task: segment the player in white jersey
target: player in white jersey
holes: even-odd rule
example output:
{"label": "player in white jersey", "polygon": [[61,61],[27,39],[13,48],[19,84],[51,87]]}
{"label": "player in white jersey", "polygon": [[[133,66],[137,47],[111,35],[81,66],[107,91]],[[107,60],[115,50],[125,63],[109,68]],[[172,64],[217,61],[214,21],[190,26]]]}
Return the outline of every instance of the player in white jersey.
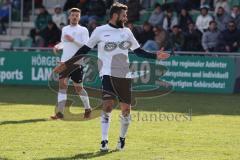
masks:
{"label": "player in white jersey", "polygon": [[[81,11],[77,8],[73,8],[69,10],[69,17],[70,25],[63,27],[62,31],[61,42],[55,46],[54,46],[53,50],[55,54],[59,51],[57,50],[63,49],[63,53],[61,57],[61,62],[59,63],[63,63],[73,57],[74,53],[78,51],[82,46],[86,44],[89,39],[89,33],[86,27],[81,26],[78,24],[80,20]],[[64,108],[66,104],[67,96],[67,92],[69,77],[73,82],[73,84],[76,92],[80,97],[83,103],[85,109],[84,118],[89,118],[91,111],[91,107],[90,107],[88,95],[82,84],[83,76],[83,67],[82,65],[78,63],[77,65],[73,65],[71,69],[71,70],[75,70],[68,75],[62,74],[59,75],[59,84],[58,101],[56,109],[56,114],[50,118],[54,119],[60,119],[64,117]]]}
{"label": "player in white jersey", "polygon": [[110,114],[112,110],[114,103],[114,99],[117,97],[120,103],[120,107],[122,112],[120,117],[121,119],[120,136],[117,145],[117,150],[121,150],[124,148],[126,135],[131,118],[130,119],[131,99],[131,79],[129,67],[128,50],[131,49],[136,55],[147,58],[157,59],[161,59],[163,60],[169,57],[169,54],[165,53],[161,50],[155,54],[147,52],[141,49],[139,44],[133,35],[129,28],[124,27],[124,25],[127,21],[127,6],[117,2],[112,5],[110,12],[110,19],[108,24],[98,27],[94,30],[87,44],[77,51],[73,58],[58,66],[54,70],[54,72],[60,73],[68,68],[84,54],[91,50],[95,45],[98,45],[99,71],[102,82],[102,88],[103,110],[101,115],[102,137],[101,146],[100,151],[108,151],[108,132],[110,124]]}

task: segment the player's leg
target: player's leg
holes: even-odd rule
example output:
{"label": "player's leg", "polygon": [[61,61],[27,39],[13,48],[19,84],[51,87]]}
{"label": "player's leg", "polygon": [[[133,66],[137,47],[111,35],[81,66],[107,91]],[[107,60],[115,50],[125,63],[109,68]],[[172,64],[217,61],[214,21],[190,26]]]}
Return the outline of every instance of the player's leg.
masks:
{"label": "player's leg", "polygon": [[131,79],[127,78],[120,78],[112,77],[112,82],[114,90],[118,97],[119,98],[121,111],[122,111],[120,117],[120,134],[118,142],[117,147],[116,149],[121,150],[124,148],[125,144],[125,140],[127,132],[131,119],[130,115],[132,94],[131,93]]}
{"label": "player's leg", "polygon": [[84,118],[89,118],[91,113],[91,108],[88,95],[86,91],[83,87],[82,84],[76,83],[74,81],[73,85],[74,83],[74,87],[76,92],[79,96],[83,104],[85,109]]}
{"label": "player's leg", "polygon": [[84,108],[85,108],[84,118],[89,118],[91,113],[91,109],[88,95],[85,89],[84,89],[82,84],[83,80],[83,68],[81,65],[80,67],[78,66],[71,74],[70,76],[73,81],[74,87],[76,92],[80,97],[81,101],[82,100]]}
{"label": "player's leg", "polygon": [[108,135],[110,124],[111,116],[111,112],[114,105],[114,100],[103,100],[103,109],[101,115],[101,124],[102,134],[102,138],[100,150],[103,151],[108,151]]}
{"label": "player's leg", "polygon": [[120,121],[120,133],[119,140],[117,145],[117,149],[120,150],[122,150],[124,148],[125,144],[125,140],[128,128],[131,121],[130,111],[131,109],[131,105],[124,103],[120,103],[121,110]]}
{"label": "player's leg", "polygon": [[56,110],[55,113],[57,113],[53,116],[50,117],[53,119],[59,119],[63,118],[65,105],[66,105],[67,95],[68,82],[68,78],[62,78],[60,79],[59,80],[59,88],[57,100]]}
{"label": "player's leg", "polygon": [[100,79],[102,79],[102,91],[103,107],[101,115],[101,120],[102,138],[100,150],[103,151],[108,151],[108,134],[110,125],[111,113],[112,110],[114,105],[114,100],[116,97],[113,91],[112,85],[111,83],[110,76],[104,76]]}

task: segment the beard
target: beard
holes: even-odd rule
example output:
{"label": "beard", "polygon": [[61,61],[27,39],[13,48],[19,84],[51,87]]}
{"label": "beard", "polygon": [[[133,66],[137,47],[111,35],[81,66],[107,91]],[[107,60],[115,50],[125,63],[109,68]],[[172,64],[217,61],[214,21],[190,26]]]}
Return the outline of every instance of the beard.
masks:
{"label": "beard", "polygon": [[116,21],[116,25],[119,27],[123,28],[124,26],[124,22],[118,18]]}

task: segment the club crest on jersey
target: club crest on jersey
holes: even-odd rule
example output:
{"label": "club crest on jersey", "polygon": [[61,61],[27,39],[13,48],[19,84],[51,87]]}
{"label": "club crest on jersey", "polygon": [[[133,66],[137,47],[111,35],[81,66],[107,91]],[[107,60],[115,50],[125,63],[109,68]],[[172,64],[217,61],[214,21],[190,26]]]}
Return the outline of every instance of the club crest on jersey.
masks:
{"label": "club crest on jersey", "polygon": [[130,48],[132,45],[133,44],[129,41],[123,41],[119,44],[119,48],[123,50],[125,50],[130,49]]}
{"label": "club crest on jersey", "polygon": [[105,42],[104,50],[107,51],[112,51],[116,49],[117,48],[117,44],[114,42],[107,42],[106,44]]}
{"label": "club crest on jersey", "polygon": [[114,50],[118,47],[123,50],[127,50],[128,49],[132,46],[132,43],[129,41],[124,41],[120,42],[117,42],[119,43],[113,42],[106,42],[104,48],[105,51],[113,51]]}

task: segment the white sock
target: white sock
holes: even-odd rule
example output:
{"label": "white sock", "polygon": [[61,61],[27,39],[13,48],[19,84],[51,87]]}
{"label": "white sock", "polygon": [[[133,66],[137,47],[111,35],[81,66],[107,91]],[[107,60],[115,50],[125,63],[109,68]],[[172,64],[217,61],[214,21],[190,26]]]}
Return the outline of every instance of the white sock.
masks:
{"label": "white sock", "polygon": [[90,109],[91,108],[90,105],[88,95],[85,89],[83,87],[80,94],[80,97],[83,103],[85,109]]}
{"label": "white sock", "polygon": [[131,117],[130,114],[126,116],[121,115],[120,118],[121,127],[120,128],[120,136],[121,138],[125,138],[127,133],[128,128],[131,121]]}
{"label": "white sock", "polygon": [[65,106],[66,104],[67,96],[66,92],[68,92],[64,89],[60,89],[58,93],[58,101],[57,108],[57,112],[59,112],[63,113],[64,111]]}
{"label": "white sock", "polygon": [[110,123],[111,113],[102,112],[101,117],[101,121],[102,135],[102,140],[108,140],[108,133],[110,125]]}

